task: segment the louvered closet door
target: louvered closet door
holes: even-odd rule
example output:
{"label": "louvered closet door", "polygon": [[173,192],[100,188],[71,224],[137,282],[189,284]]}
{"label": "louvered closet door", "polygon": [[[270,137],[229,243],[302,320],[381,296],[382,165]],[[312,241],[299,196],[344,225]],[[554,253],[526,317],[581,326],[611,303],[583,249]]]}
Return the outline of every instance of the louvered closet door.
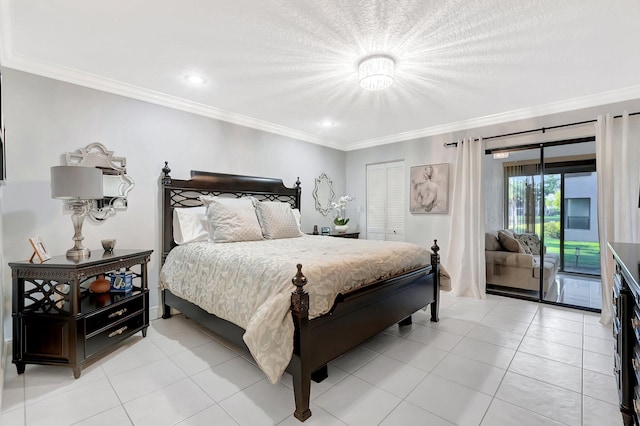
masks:
{"label": "louvered closet door", "polygon": [[405,174],[404,161],[371,165],[367,165],[367,239],[404,241],[405,189]]}

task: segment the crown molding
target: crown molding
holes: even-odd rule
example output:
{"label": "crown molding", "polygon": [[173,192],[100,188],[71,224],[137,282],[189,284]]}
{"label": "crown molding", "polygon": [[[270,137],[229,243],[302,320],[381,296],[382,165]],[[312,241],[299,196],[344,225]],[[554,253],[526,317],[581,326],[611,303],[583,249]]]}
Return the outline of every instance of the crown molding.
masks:
{"label": "crown molding", "polygon": [[340,150],[344,150],[344,146],[335,141],[266,121],[188,100],[130,84],[71,68],[32,59],[5,51],[4,66],[18,70],[51,78],[69,83],[131,98],[199,115],[299,140]]}
{"label": "crown molding", "polygon": [[378,138],[374,138],[346,144],[344,151],[350,151],[368,148],[382,145],[427,137],[478,128],[486,126],[505,123],[525,119],[566,112],[636,99],[640,99],[640,85],[625,88],[551,103],[477,118],[395,134]]}

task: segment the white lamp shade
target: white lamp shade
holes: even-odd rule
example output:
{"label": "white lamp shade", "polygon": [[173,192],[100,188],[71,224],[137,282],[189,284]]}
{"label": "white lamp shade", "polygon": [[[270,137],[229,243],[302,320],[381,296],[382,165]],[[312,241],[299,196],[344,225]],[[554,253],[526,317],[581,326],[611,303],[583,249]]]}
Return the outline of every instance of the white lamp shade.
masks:
{"label": "white lamp shade", "polygon": [[103,175],[100,169],[93,167],[71,166],[53,166],[51,169],[51,194],[52,198],[61,199],[79,199],[86,200],[99,199],[103,198]]}

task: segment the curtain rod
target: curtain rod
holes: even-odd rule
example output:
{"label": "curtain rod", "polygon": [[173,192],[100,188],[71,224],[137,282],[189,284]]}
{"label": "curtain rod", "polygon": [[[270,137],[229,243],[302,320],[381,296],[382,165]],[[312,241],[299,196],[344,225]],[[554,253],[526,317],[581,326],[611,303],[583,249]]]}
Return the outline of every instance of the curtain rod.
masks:
{"label": "curtain rod", "polygon": [[[487,140],[499,138],[519,135],[531,133],[540,132],[544,133],[548,130],[567,127],[576,126],[586,124],[593,123],[597,121],[597,119],[583,121],[565,124],[528,130],[497,135],[482,138],[482,140]],[[458,144],[458,142],[452,142],[448,143],[444,143],[444,148],[456,147]],[[630,116],[640,115],[640,111],[627,114]],[[612,118],[621,118],[623,115],[617,115]],[[473,141],[479,141],[480,139],[475,138]]]}

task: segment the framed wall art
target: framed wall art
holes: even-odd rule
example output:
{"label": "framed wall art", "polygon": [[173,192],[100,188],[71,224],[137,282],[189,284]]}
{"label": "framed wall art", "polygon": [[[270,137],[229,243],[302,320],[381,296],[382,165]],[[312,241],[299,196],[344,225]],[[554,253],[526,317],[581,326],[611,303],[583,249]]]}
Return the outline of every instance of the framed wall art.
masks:
{"label": "framed wall art", "polygon": [[423,213],[444,214],[448,213],[449,181],[449,163],[437,164],[410,167],[410,212],[419,214]]}

